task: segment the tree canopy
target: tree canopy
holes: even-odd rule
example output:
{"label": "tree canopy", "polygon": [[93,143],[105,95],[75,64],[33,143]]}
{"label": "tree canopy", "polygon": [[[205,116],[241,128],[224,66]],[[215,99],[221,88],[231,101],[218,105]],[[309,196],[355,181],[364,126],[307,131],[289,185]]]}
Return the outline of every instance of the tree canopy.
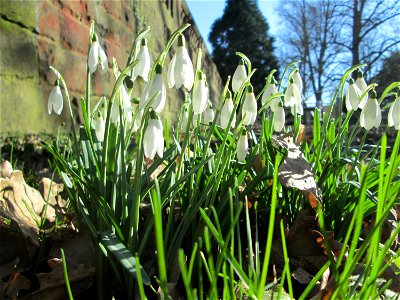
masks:
{"label": "tree canopy", "polygon": [[233,74],[238,64],[240,59],[235,53],[238,51],[244,53],[251,61],[253,68],[257,69],[251,80],[256,92],[260,92],[265,84],[265,78],[271,70],[278,68],[277,60],[273,53],[274,38],[269,35],[269,26],[265,18],[262,14],[255,0],[227,0],[223,15],[213,23],[211,31],[209,35],[209,40],[213,47],[213,58],[223,79],[226,80],[227,76]]}

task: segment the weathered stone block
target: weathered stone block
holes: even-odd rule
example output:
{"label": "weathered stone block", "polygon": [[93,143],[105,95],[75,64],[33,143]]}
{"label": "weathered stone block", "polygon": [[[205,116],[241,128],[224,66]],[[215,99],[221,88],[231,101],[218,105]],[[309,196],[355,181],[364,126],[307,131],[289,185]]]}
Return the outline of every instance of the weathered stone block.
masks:
{"label": "weathered stone block", "polygon": [[47,110],[47,95],[42,95],[41,86],[31,81],[11,79],[0,77],[1,83],[1,98],[0,121],[0,133],[13,132],[27,133],[50,132],[54,132],[54,128],[63,122],[61,117],[56,118],[54,114],[49,116]]}
{"label": "weathered stone block", "polygon": [[31,32],[13,23],[4,20],[0,20],[0,53],[1,51],[0,60],[0,74],[4,76],[16,77],[20,78],[33,80],[39,83],[39,73],[35,35]]}
{"label": "weathered stone block", "polygon": [[123,18],[122,6],[121,1],[113,1],[103,0],[102,3],[102,4],[106,11],[112,15],[112,16],[118,20],[122,20]]}
{"label": "weathered stone block", "polygon": [[0,0],[0,14],[5,15],[7,19],[17,22],[22,24],[31,30],[36,29],[37,1],[23,0],[17,2],[13,1],[5,0]]}

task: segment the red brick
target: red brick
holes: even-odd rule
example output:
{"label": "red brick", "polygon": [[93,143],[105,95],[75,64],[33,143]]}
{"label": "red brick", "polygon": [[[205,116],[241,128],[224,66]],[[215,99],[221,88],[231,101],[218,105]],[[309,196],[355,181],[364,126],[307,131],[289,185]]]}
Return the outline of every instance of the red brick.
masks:
{"label": "red brick", "polygon": [[39,13],[38,28],[39,34],[51,38],[52,40],[59,41],[60,39],[60,31],[59,16],[59,12],[57,8],[48,1],[40,1],[39,4]]}
{"label": "red brick", "polygon": [[127,52],[115,45],[107,40],[105,40],[105,46],[107,55],[110,65],[111,65],[113,56],[117,61],[117,63],[121,70],[124,66],[125,67],[127,60],[128,56]]}
{"label": "red brick", "polygon": [[106,11],[110,13],[112,15],[118,20],[122,20],[123,18],[123,14],[121,1],[117,1],[103,0],[102,3],[102,4]]}
{"label": "red brick", "polygon": [[72,16],[62,11],[60,18],[61,42],[64,48],[70,50],[74,50],[82,53],[87,54],[88,50],[89,36],[90,27],[80,22]]}

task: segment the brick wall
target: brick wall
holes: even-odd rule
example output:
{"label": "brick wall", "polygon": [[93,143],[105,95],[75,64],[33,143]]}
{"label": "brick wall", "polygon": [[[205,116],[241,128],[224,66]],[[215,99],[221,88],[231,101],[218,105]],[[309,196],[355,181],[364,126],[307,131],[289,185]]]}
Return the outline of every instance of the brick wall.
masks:
{"label": "brick wall", "polygon": [[[47,115],[47,100],[56,76],[49,69],[50,65],[56,67],[63,75],[67,83],[77,120],[82,118],[78,115],[80,99],[84,94],[86,83],[86,65],[90,19],[97,21],[95,28],[101,44],[105,49],[110,63],[114,56],[120,66],[125,66],[132,43],[138,31],[148,25],[151,26],[149,45],[153,60],[157,57],[172,32],[184,23],[193,21],[184,1],[172,0],[147,1],[143,0],[79,0],[18,1],[0,0],[0,133],[27,133],[54,132],[63,122],[69,129],[69,116],[66,108],[60,117],[54,114]],[[195,26],[193,26],[185,34],[189,44],[190,51],[194,62],[198,47],[202,48],[204,55],[203,64],[212,88],[211,95],[216,100],[223,84],[210,58]],[[109,95],[115,80],[110,68],[107,73],[96,72],[93,79],[93,100],[103,95]],[[182,100],[182,92],[171,89],[168,93],[168,99],[164,115],[173,122]],[[134,95],[139,96],[143,85],[142,81],[135,85]]]}

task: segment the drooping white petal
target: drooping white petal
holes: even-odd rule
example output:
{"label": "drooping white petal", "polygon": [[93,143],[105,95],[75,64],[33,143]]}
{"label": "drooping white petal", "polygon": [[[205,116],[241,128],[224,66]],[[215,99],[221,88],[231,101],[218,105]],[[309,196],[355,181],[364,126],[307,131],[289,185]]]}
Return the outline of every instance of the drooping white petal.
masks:
{"label": "drooping white petal", "polygon": [[348,90],[346,94],[345,102],[347,111],[357,110],[359,104],[361,93],[361,91],[355,83],[351,83],[348,88]]}
{"label": "drooping white petal", "polygon": [[93,73],[96,71],[98,63],[99,63],[99,50],[100,46],[97,40],[92,43],[89,53],[88,60],[89,73]]}
{"label": "drooping white petal", "polygon": [[161,74],[155,74],[153,79],[152,82],[151,88],[149,94],[149,98],[148,96],[149,101],[159,92],[160,92],[152,101],[151,107],[158,113],[161,113],[164,108],[166,100],[166,88]]}
{"label": "drooping white petal", "polygon": [[226,129],[228,126],[229,121],[232,113],[234,114],[233,121],[232,119],[231,127],[234,128],[236,123],[236,112],[234,112],[234,106],[232,98],[228,98],[227,100],[226,98],[222,108],[221,109],[221,114],[220,119],[221,127]]}
{"label": "drooping white petal", "polygon": [[171,88],[175,85],[174,72],[175,65],[176,61],[176,56],[177,54],[175,53],[170,63],[168,68],[167,77],[168,87]]}
{"label": "drooping white petal", "polygon": [[360,119],[360,125],[366,129],[366,130],[370,130],[373,126],[374,127],[378,128],[381,122],[381,110],[378,102],[377,99],[373,98],[368,98],[367,102],[363,108],[361,112]]}
{"label": "drooping white petal", "polygon": [[210,105],[209,105],[203,113],[203,123],[208,124],[212,123],[214,119],[215,115],[214,111]]}
{"label": "drooping white petal", "polygon": [[294,82],[300,93],[301,94],[303,88],[303,84],[302,79],[298,70],[296,70],[293,75],[293,78]]}
{"label": "drooping white petal", "polygon": [[95,126],[95,133],[96,137],[99,142],[103,142],[104,138],[105,128],[105,123],[104,119],[100,116],[99,116],[96,121]]}
{"label": "drooping white petal", "polygon": [[143,78],[143,80],[147,82],[148,80],[148,75],[150,70],[151,62],[149,51],[147,46],[146,45],[142,45],[137,57],[138,62],[134,68],[134,75],[135,77],[139,76]]}
{"label": "drooping white petal", "polygon": [[240,161],[244,161],[247,155],[248,149],[248,141],[247,134],[244,134],[240,136],[238,141],[237,144],[237,149],[236,153],[237,155],[237,159]]}
{"label": "drooping white petal", "polygon": [[[264,106],[267,102],[270,97],[278,93],[278,91],[276,85],[273,83],[269,83],[267,86],[267,87],[263,94],[261,101],[262,105]],[[266,108],[270,107],[272,111],[276,111],[279,102],[279,98],[274,98],[267,104]]]}
{"label": "drooping white petal", "polygon": [[388,124],[390,127],[395,126],[395,130],[396,128],[398,131],[400,124],[400,96],[398,96],[392,104],[389,110],[388,117]]}
{"label": "drooping white petal", "polygon": [[193,65],[187,50],[184,46],[180,46],[177,50],[176,55],[176,59],[174,67],[174,76],[175,86],[178,90],[182,84],[187,90],[191,90],[193,85],[194,80],[194,76]]}
{"label": "drooping white petal", "polygon": [[280,106],[279,105],[274,114],[274,130],[277,131],[282,131],[283,128],[285,123],[285,115],[283,107]]}
{"label": "drooping white petal", "polygon": [[149,98],[149,93],[151,89],[153,80],[152,79],[146,83],[143,89],[140,97],[139,108],[139,109],[143,110],[146,106],[148,102]]}
{"label": "drooping white petal", "polygon": [[128,94],[124,85],[121,85],[120,88],[120,104],[123,108],[124,114],[126,119],[128,123],[132,123],[132,107],[129,95]]}
{"label": "drooping white petal", "polygon": [[163,157],[164,149],[164,141],[163,130],[163,126],[161,120],[157,119],[155,123],[155,125],[157,129],[157,135],[156,140],[157,144],[156,149],[156,153],[157,153],[159,157]]}
{"label": "drooping white petal", "polygon": [[116,98],[112,104],[110,116],[110,119],[112,123],[119,123],[120,120],[119,115],[120,115],[119,104],[117,100]]}
{"label": "drooping white petal", "polygon": [[137,132],[141,125],[141,123],[143,115],[143,110],[137,108],[135,112],[134,122],[133,123],[132,128],[133,132]]}
{"label": "drooping white petal", "polygon": [[105,52],[99,44],[99,53],[101,69],[104,74],[107,70],[108,65],[108,61],[107,56]]}
{"label": "drooping white petal", "polygon": [[254,124],[257,116],[257,105],[254,93],[252,92],[248,92],[247,91],[245,100],[243,104],[242,111],[243,124],[246,126]]}
{"label": "drooping white petal", "polygon": [[57,86],[54,86],[49,96],[48,101],[48,112],[50,115],[53,109],[55,113],[59,115],[61,114],[63,107],[63,98],[60,86],[56,85]]}
{"label": "drooping white petal", "polygon": [[184,109],[182,116],[181,129],[182,133],[185,133],[186,131],[186,129],[188,121],[188,113],[187,109]]}
{"label": "drooping white petal", "polygon": [[153,119],[150,119],[149,121],[143,137],[143,147],[145,156],[153,160],[158,149],[159,144],[158,143],[157,138],[159,138],[159,130],[157,127],[157,120]]}
{"label": "drooping white petal", "polygon": [[289,107],[293,107],[296,103],[301,103],[301,95],[297,87],[294,83],[294,81],[292,82],[290,82],[285,92],[284,98],[284,102],[285,106]]}
{"label": "drooping white petal", "polygon": [[232,88],[233,92],[235,92],[239,91],[240,88],[247,76],[247,72],[245,67],[243,63],[241,62],[237,67],[232,78]]}
{"label": "drooping white petal", "polygon": [[206,86],[204,79],[199,79],[193,89],[193,97],[192,101],[194,113],[199,114],[203,113],[206,108],[208,100],[208,89]]}
{"label": "drooping white petal", "polygon": [[361,95],[366,91],[367,87],[367,85],[363,77],[358,77],[355,83],[361,92],[360,97],[359,108],[362,109],[365,105],[366,104],[369,97],[369,93],[366,93],[364,97],[361,98]]}

